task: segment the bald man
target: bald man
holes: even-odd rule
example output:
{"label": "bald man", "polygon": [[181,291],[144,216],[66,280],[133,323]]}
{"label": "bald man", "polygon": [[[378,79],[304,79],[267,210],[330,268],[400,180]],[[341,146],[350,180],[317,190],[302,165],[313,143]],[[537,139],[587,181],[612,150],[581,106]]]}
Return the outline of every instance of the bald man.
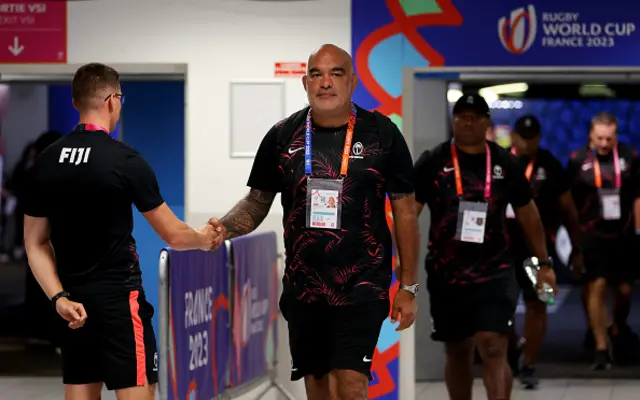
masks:
{"label": "bald man", "polygon": [[[310,106],[275,124],[267,133],[259,148],[248,180],[249,192],[222,220],[227,238],[248,234],[257,228],[266,217],[277,193],[281,193],[286,261],[280,307],[288,325],[292,360],[291,380],[304,379],[309,400],[344,399],[367,399],[371,365],[380,330],[391,309],[392,320],[399,321],[398,331],[412,326],[416,314],[418,239],[418,226],[414,203],[411,155],[402,134],[391,120],[381,114],[367,111],[353,104],[351,98],[357,83],[350,54],[333,45],[324,45],[309,56],[307,73],[302,80]],[[402,268],[398,270],[399,289],[390,308],[389,288],[392,278],[392,236],[387,224],[385,206],[387,194],[391,200],[395,224],[395,231]],[[335,208],[330,205],[332,198],[337,200]]]}

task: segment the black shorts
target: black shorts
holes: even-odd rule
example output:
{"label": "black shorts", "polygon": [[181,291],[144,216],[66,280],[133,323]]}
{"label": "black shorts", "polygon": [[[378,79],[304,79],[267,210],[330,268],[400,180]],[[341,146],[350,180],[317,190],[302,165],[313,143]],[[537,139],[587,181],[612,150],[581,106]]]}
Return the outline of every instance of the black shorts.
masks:
{"label": "black shorts", "polygon": [[345,306],[329,306],[325,304],[297,304],[281,301],[280,306],[284,316],[288,323],[290,351],[292,358],[291,380],[295,381],[309,375],[319,379],[336,369],[353,370],[362,373],[372,380],[371,371],[372,361],[383,321],[388,317],[390,310],[389,301],[375,301]]}
{"label": "black shorts", "polygon": [[583,249],[583,254],[585,265],[585,273],[584,277],[587,282],[600,278],[605,278],[608,284],[615,285],[626,282],[633,283],[637,278],[638,271],[635,263],[633,255],[635,251],[633,240],[621,239],[619,240],[603,240],[599,241],[594,244]]}
{"label": "black shorts", "polygon": [[125,291],[95,295],[72,295],[71,300],[82,303],[87,313],[86,325],[74,331],[65,325],[62,336],[63,380],[65,384],[79,384],[104,383],[110,391],[157,383],[158,359],[156,341],[151,321],[154,312],[153,308],[146,300],[144,292],[138,290],[129,292]]}
{"label": "black shorts", "polygon": [[517,304],[518,294],[518,286],[513,273],[509,274],[491,281],[465,286],[458,286],[428,282],[428,287],[430,295],[432,328],[432,340],[446,342],[459,342],[471,337],[480,332],[489,332],[506,333],[512,325]]}

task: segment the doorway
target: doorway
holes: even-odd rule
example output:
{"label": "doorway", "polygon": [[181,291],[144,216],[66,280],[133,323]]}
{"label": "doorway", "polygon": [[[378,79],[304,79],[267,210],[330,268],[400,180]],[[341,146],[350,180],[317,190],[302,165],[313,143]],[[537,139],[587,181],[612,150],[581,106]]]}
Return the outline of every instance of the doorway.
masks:
{"label": "doorway", "polygon": [[[632,97],[634,92],[622,93],[627,85],[637,90],[640,83],[639,70],[608,68],[575,68],[561,72],[552,68],[440,68],[410,69],[404,70],[403,93],[403,131],[414,157],[450,138],[449,120],[451,111],[452,91],[476,91],[480,88],[514,85],[524,83],[536,88],[546,85],[565,85],[560,90],[567,91],[569,87],[590,86],[594,90],[619,86],[618,98],[609,102],[619,102],[613,109],[601,109],[607,102],[604,94],[587,107],[585,117],[593,108],[599,111],[625,112],[626,131],[621,140],[629,142],[636,147],[640,145],[640,133],[636,129],[635,115],[639,114],[640,106],[636,97],[631,103],[623,99]],[[640,366],[617,367],[610,371],[592,372],[589,367],[591,359],[588,352],[583,351],[582,345],[587,327],[580,298],[580,286],[570,278],[560,265],[557,273],[562,286],[557,305],[549,310],[548,330],[537,370],[541,378],[585,378],[626,379],[640,376]],[[445,360],[443,346],[429,339],[431,331],[428,296],[419,296],[419,308],[425,311],[418,314],[415,336],[415,368],[417,381],[443,380],[443,367]],[[502,93],[496,98],[488,99],[492,106],[492,116],[497,124],[503,126],[507,140],[509,131],[516,118],[528,112],[540,114],[542,95],[534,101],[535,89],[525,95],[516,91],[512,93]],[[569,152],[584,145],[589,125],[575,126],[576,133],[564,138],[551,134],[546,147],[564,162]],[[640,331],[640,293],[636,291],[629,321],[636,332]],[[572,100],[557,101],[548,113],[559,113],[556,118],[568,118],[571,125],[571,116],[561,114]],[[557,241],[559,257],[566,259],[568,253],[566,239],[560,230]],[[524,306],[520,303],[516,317],[517,331],[522,332]],[[421,232],[429,232],[429,216],[426,212],[420,219]],[[421,261],[426,255],[427,235],[423,234]],[[420,283],[426,282],[426,272],[420,264]]]}
{"label": "doorway", "polygon": [[[146,160],[154,170],[165,200],[179,218],[184,219],[185,166],[185,91],[186,65],[122,65],[112,64],[120,72],[123,92],[126,98],[119,127],[112,136],[137,150]],[[38,322],[38,318],[56,317],[50,303],[28,272],[28,266],[25,260],[13,260],[0,266],[0,355],[0,376],[60,376],[60,359],[56,347],[55,339],[48,335],[47,328]],[[46,87],[42,107],[46,106],[44,128],[65,134],[73,129],[78,119],[77,111],[72,107],[70,83],[74,72],[80,65],[50,66],[0,66],[0,83],[11,86],[33,86]],[[147,298],[157,310],[158,296],[158,280],[157,253],[164,245],[143,217],[134,209],[134,236],[137,241],[137,249],[144,278]],[[25,312],[35,307],[46,316],[35,317],[32,312]],[[158,315],[153,320],[157,332]],[[38,336],[32,332],[39,328]],[[17,68],[28,72],[16,72]],[[29,110],[25,110],[24,115],[29,115]],[[42,132],[34,132],[35,137]]]}

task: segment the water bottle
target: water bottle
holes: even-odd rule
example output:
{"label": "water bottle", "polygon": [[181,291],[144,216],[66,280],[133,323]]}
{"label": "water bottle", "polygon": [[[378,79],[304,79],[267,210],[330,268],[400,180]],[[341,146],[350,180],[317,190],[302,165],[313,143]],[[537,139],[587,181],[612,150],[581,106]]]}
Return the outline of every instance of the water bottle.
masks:
{"label": "water bottle", "polygon": [[552,305],[555,304],[554,292],[552,287],[548,284],[544,283],[542,287],[542,291],[538,293],[538,273],[540,269],[539,261],[537,257],[532,257],[524,260],[523,266],[528,277],[532,284],[534,289],[538,296],[539,300],[548,305]]}

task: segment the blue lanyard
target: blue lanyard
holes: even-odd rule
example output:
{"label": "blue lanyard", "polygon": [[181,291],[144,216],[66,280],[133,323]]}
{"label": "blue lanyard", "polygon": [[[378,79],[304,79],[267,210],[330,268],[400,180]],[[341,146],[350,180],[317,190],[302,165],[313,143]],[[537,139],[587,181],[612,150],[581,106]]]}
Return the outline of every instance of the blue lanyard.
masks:
{"label": "blue lanyard", "polygon": [[[346,176],[348,168],[350,154],[352,145],[354,129],[356,121],[357,113],[356,107],[352,104],[345,140],[342,157],[341,170],[341,176]],[[312,138],[313,130],[312,125],[311,108],[307,115],[305,125],[305,174],[308,176],[312,175]]]}

